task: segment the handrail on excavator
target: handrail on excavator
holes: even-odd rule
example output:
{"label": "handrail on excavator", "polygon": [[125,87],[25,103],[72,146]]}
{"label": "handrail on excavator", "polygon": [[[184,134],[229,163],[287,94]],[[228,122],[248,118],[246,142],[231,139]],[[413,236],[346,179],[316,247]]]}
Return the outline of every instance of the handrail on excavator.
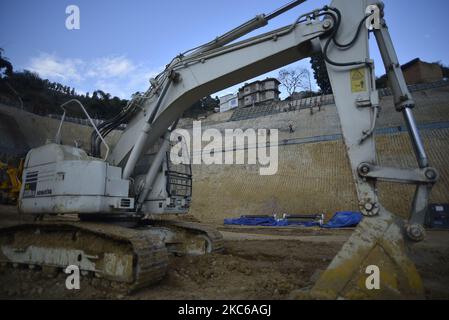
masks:
{"label": "handrail on excavator", "polygon": [[67,111],[65,107],[70,104],[74,103],[78,104],[96,132],[98,136],[101,140],[106,149],[106,154],[104,158],[102,159],[105,161],[109,155],[110,151],[110,148],[104,138],[99,131],[96,125],[83,105],[80,101],[76,99],[72,99],[61,105],[60,108],[64,110],[64,111],[55,139],[56,144],[60,144],[61,142],[61,134],[63,123],[64,123]]}

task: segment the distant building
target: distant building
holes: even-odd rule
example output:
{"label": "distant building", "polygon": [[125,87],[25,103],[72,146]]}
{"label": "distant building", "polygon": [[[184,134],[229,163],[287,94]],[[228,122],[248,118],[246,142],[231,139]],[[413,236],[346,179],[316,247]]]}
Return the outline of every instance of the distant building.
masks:
{"label": "distant building", "polygon": [[417,58],[401,66],[407,83],[407,84],[411,85],[415,84],[424,83],[430,83],[439,81],[443,80],[443,72],[440,66],[436,63],[430,63],[422,61],[418,58]]}
{"label": "distant building", "polygon": [[273,78],[268,78],[262,81],[257,81],[249,84],[245,84],[242,88],[239,89],[238,98],[238,107],[247,107],[273,101],[280,101],[279,97],[280,93],[279,88],[280,83],[277,79]]}
{"label": "distant building", "polygon": [[238,107],[238,98],[237,94],[229,94],[219,98],[220,102],[220,108],[219,112],[223,113]]}

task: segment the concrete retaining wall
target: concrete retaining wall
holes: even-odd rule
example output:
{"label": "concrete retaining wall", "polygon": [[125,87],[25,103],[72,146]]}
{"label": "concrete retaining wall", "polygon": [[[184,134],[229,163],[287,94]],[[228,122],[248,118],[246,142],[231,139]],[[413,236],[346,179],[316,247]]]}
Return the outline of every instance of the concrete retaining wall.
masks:
{"label": "concrete retaining wall", "polygon": [[[280,141],[294,144],[281,147],[279,151],[279,172],[276,176],[266,177],[259,176],[259,168],[254,166],[193,166],[194,183],[192,213],[204,221],[222,223],[223,219],[244,214],[301,213],[325,213],[329,215],[342,210],[358,210],[358,203],[351,173],[343,141],[333,141],[317,143],[299,144],[306,138],[341,134],[340,122],[335,106],[325,106],[322,111],[311,115],[309,111],[293,112],[236,122],[221,123],[212,117],[203,124],[203,129],[214,128],[221,130],[232,129],[264,128],[280,130]],[[449,202],[449,129],[433,129],[421,131],[432,165],[441,171],[441,180],[433,190],[431,202]],[[414,111],[418,124],[427,125],[449,121],[449,87],[413,93],[417,106]],[[381,164],[394,167],[404,168],[417,166],[408,135],[404,133],[377,136],[378,157]],[[415,187],[381,183],[379,189],[382,203],[390,210],[404,217],[408,215]],[[382,113],[377,125],[378,128],[404,128],[404,122],[401,114],[395,111],[392,97],[383,97],[382,102]],[[295,132],[290,134],[288,127],[289,123],[293,125]]]}
{"label": "concrete retaining wall", "polygon": [[27,143],[25,138],[22,133],[19,129],[17,123],[13,117],[0,113],[0,159],[6,162],[9,156],[20,156],[27,152],[29,147]]}
{"label": "concrete retaining wall", "polygon": [[[337,211],[358,210],[358,202],[344,145],[342,141],[327,142],[287,146],[281,147],[279,153],[279,171],[276,176],[261,177],[257,166],[193,166],[194,181],[192,213],[203,221],[222,224],[224,218],[237,217],[243,214],[253,214],[292,213],[297,214],[326,213],[328,217]],[[440,170],[441,179],[433,191],[431,202],[449,202],[449,129],[422,132],[432,165]],[[381,135],[377,139],[379,161],[385,165],[400,167],[416,167],[416,162],[407,134]],[[403,217],[407,217],[414,190],[413,186],[406,186],[383,183],[379,185],[381,201],[385,207]]]}
{"label": "concrete retaining wall", "polygon": [[[23,140],[16,140],[15,145],[24,145],[25,148],[34,148],[45,144],[48,139],[54,139],[60,124],[60,120],[40,116],[15,108],[0,104],[0,118],[0,127],[6,125],[7,119],[12,119],[15,123],[14,125],[23,137]],[[75,139],[84,149],[89,149],[90,143],[90,136],[93,129],[91,127],[65,122],[62,131],[62,140],[64,144],[71,145],[75,145]],[[108,140],[109,143],[114,144],[120,133],[116,132],[112,132]]]}

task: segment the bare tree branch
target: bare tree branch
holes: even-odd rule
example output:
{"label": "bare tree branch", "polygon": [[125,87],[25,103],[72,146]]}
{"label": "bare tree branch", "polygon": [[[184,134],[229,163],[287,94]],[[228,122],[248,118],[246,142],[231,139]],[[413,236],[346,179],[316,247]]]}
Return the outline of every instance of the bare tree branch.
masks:
{"label": "bare tree branch", "polygon": [[282,86],[286,89],[289,96],[293,95],[299,89],[306,90],[304,91],[310,90],[310,74],[308,70],[304,68],[292,68],[288,69],[282,69],[279,73],[278,79],[281,83]]}

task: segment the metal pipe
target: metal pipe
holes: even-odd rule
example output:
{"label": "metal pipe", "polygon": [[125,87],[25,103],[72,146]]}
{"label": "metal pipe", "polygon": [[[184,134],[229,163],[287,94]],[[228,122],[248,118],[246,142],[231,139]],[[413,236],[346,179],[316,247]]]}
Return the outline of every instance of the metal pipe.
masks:
{"label": "metal pipe", "polygon": [[61,120],[56,137],[56,143],[59,144],[61,143],[61,133],[62,127],[66,117],[67,111],[65,108],[68,104],[75,103],[79,105],[81,109],[84,113],[87,118],[104,145],[106,149],[106,154],[103,160],[106,161],[107,157],[108,157],[110,152],[110,148],[104,138],[99,131],[96,125],[92,119],[82,103],[78,100],[76,99],[72,99],[61,105],[60,108],[64,110],[64,113]]}
{"label": "metal pipe", "polygon": [[396,109],[403,113],[410,138],[411,138],[415,154],[420,168],[427,168],[429,165],[428,159],[415,120],[412,109],[415,104],[409,91],[401,68],[398,59],[391,37],[385,22],[383,21],[379,30],[374,31],[381,55],[384,62],[388,77],[394,97]]}
{"label": "metal pipe", "polygon": [[214,40],[202,46],[193,52],[193,55],[204,53],[223,46],[237,39],[238,39],[251,32],[267,25],[268,21],[266,20],[264,15],[259,15],[254,18],[248,21],[236,28],[230,31],[223,35],[218,37]]}
{"label": "metal pipe", "polygon": [[287,4],[273,12],[269,14],[265,17],[267,21],[268,21],[275,18],[280,15],[286,12],[303,3],[307,1],[305,0],[296,0]]}
{"label": "metal pipe", "polygon": [[170,128],[168,133],[164,137],[164,141],[160,148],[147,173],[144,184],[144,187],[138,198],[137,205],[137,211],[140,211],[145,201],[153,187],[158,172],[162,165],[166,153],[169,149],[170,145],[170,137],[171,133],[175,130],[178,124],[180,119],[178,119]]}
{"label": "metal pipe", "polygon": [[379,49],[386,71],[391,89],[393,94],[395,106],[398,111],[402,111],[404,108],[411,107],[415,104],[409,91],[393,44],[391,37],[385,22],[384,21],[380,29],[374,31]]}
{"label": "metal pipe", "polygon": [[197,55],[223,46],[252,32],[253,31],[258,29],[267,25],[269,20],[273,19],[278,16],[305,2],[307,0],[295,0],[284,6],[267,15],[263,14],[257,16],[223,35],[218,37],[214,40],[200,47],[193,52],[192,55]]}
{"label": "metal pipe", "polygon": [[153,187],[156,177],[161,167],[166,155],[166,153],[169,147],[169,141],[170,137],[168,133],[164,138],[164,141],[159,150],[147,174],[145,179],[144,188],[140,194],[137,203],[137,211],[140,211],[145,201]]}
{"label": "metal pipe", "polygon": [[403,113],[407,127],[417,159],[420,168],[427,168],[429,165],[429,163],[424,147],[415,119],[413,112],[410,108],[404,108]]}
{"label": "metal pipe", "polygon": [[317,219],[321,218],[322,214],[304,215],[296,215],[284,214],[283,218],[286,219],[294,219],[292,220],[299,219]]}

